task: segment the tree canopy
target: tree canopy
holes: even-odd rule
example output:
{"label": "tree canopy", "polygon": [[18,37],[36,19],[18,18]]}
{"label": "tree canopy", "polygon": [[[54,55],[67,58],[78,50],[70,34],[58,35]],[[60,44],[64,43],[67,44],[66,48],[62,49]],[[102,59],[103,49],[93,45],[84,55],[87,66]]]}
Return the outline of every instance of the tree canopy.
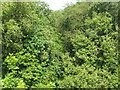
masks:
{"label": "tree canopy", "polygon": [[2,26],[1,30],[2,34],[2,57],[3,61],[2,66],[2,80],[3,88],[118,88],[119,83],[118,80],[118,59],[119,55],[118,48],[119,36],[118,38],[119,28],[119,14],[118,16],[119,7],[118,3],[108,2],[78,2],[74,4],[69,5],[63,10],[54,11],[49,9],[49,6],[45,3],[40,1],[38,2],[6,2],[2,3]]}

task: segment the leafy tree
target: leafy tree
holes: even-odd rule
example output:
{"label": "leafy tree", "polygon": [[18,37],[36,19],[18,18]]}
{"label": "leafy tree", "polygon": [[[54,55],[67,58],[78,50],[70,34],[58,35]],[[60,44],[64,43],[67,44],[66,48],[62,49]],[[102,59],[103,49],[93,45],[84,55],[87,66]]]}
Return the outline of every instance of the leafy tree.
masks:
{"label": "leafy tree", "polygon": [[46,3],[39,1],[41,2],[11,2],[2,4],[3,8],[2,23],[2,39],[3,57],[2,55],[3,61],[3,73],[2,80],[3,84],[3,88],[22,88],[26,89],[33,88],[74,88],[72,89],[81,88],[117,88],[119,84],[118,79],[118,55],[119,53],[117,49],[118,45],[117,46],[118,34],[118,26],[117,17],[118,3],[106,3],[102,2],[90,3],[84,3],[78,2],[75,4],[68,5],[64,10],[53,11],[49,9],[49,7]]}
{"label": "leafy tree", "polygon": [[105,70],[99,69],[95,69],[95,67],[89,65],[83,64],[83,65],[79,67],[76,67],[70,72],[74,72],[73,71],[77,73],[78,74],[72,75],[70,74],[65,77],[64,80],[60,81],[59,82],[59,87],[62,88],[94,88],[92,87],[97,88],[117,88],[118,86],[118,81],[117,83],[118,77],[118,75],[116,74],[111,75],[111,73],[110,73]]}
{"label": "leafy tree", "polygon": [[7,21],[6,24],[3,24],[4,29],[3,30],[3,35],[2,33],[3,37],[3,43],[2,41],[3,49],[3,57],[7,56],[9,53],[15,53],[23,49],[23,44],[22,40],[24,35],[23,34],[21,31],[21,27],[19,27],[17,23],[14,19],[10,19],[8,23]]}
{"label": "leafy tree", "polygon": [[[42,2],[28,2],[30,3],[26,2],[9,2],[7,3],[3,3],[2,6],[3,11],[2,20],[3,29],[2,33],[3,37],[2,43],[3,41],[3,58],[4,58],[10,53],[14,53],[19,52],[22,48],[23,50],[23,44],[25,43],[24,40],[28,39],[34,31],[34,29],[33,25],[36,25],[32,23],[35,23],[35,20],[37,20],[42,16],[44,15],[47,16],[46,14],[47,12],[49,16],[49,14],[50,10],[48,9],[46,4]],[[7,44],[11,42],[14,45],[9,44],[9,45]],[[12,40],[8,37],[10,37],[15,40]],[[19,36],[15,37],[15,34],[18,35]],[[11,51],[8,49],[12,49]],[[41,16],[38,15],[42,14],[41,15]],[[33,20],[34,22],[32,22]],[[13,34],[11,33],[15,33]],[[12,35],[12,37],[10,36]],[[14,38],[13,36],[14,35]]]}
{"label": "leafy tree", "polygon": [[[93,17],[91,20],[88,16],[89,19],[86,19],[85,23],[86,25],[86,35],[90,40],[94,42],[94,46],[96,46],[97,58],[98,59],[96,63],[98,63],[97,65],[101,67],[102,69],[102,67],[106,67],[107,70],[108,68],[111,72],[110,68],[111,66],[113,70],[114,67],[114,71],[118,66],[117,59],[118,58],[117,55],[118,55],[117,50],[117,37],[118,33],[117,31],[115,32],[112,27],[113,27],[112,18],[110,14],[108,13],[101,13],[97,14],[95,13],[94,12]],[[111,61],[111,65],[110,63]]]}
{"label": "leafy tree", "polygon": [[118,3],[116,2],[99,2],[97,3],[93,3],[93,4],[90,9],[88,14],[92,19],[92,15],[95,11],[98,15],[98,13],[106,13],[106,12],[110,14],[112,18],[113,27],[112,28],[115,32],[117,30],[118,20],[117,16],[118,18]]}

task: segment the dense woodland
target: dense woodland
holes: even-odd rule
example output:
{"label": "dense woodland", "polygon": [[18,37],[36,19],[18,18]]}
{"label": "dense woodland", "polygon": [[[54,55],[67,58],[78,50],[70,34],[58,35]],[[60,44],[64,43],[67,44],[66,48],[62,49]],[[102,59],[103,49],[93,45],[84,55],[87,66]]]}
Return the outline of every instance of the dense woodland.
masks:
{"label": "dense woodland", "polygon": [[2,80],[3,88],[117,88],[119,84],[118,79],[118,35],[118,25],[119,27],[118,20],[118,12],[119,8],[118,3],[110,2],[78,2],[75,4],[70,4],[66,6],[63,10],[54,11],[49,9],[49,7],[46,3],[39,1],[41,2],[7,2],[2,3],[2,57],[3,61],[2,66]]}

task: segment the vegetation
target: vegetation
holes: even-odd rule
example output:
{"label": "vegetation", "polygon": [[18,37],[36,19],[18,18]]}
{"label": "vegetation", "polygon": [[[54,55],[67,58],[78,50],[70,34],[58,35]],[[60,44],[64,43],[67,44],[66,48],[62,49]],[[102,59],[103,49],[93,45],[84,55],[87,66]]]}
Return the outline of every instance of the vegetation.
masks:
{"label": "vegetation", "polygon": [[118,27],[119,23],[118,20],[119,16],[118,13],[119,8],[118,3],[102,2],[85,2],[87,3],[78,2],[73,5],[68,5],[64,10],[54,11],[50,10],[48,5],[45,3],[40,1],[38,2],[14,2],[2,3],[2,37],[2,56],[3,62],[2,66],[3,70],[2,80],[3,84],[3,88],[118,88],[119,83],[118,80],[118,66],[119,68],[118,61]]}

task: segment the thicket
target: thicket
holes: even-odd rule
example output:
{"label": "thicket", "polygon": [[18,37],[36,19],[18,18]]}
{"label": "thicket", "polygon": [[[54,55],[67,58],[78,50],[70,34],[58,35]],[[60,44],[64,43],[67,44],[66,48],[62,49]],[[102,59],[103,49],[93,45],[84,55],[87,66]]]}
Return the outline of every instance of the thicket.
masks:
{"label": "thicket", "polygon": [[85,2],[87,3],[78,2],[74,5],[68,5],[64,10],[54,11],[50,10],[48,5],[43,2],[8,2],[2,4],[2,48],[2,71],[3,75],[2,76],[3,88],[118,88],[119,83],[118,80],[118,30],[118,15],[118,3],[102,2],[97,2],[91,3]]}

